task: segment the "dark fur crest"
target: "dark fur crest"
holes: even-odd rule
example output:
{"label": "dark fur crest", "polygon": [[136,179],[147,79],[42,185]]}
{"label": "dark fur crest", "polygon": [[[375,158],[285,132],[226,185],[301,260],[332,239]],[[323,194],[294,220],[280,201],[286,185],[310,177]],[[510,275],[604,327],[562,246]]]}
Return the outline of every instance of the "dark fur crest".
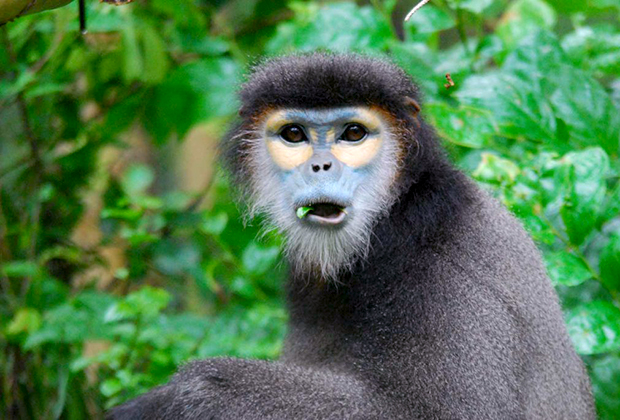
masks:
{"label": "dark fur crest", "polygon": [[318,53],[298,55],[276,58],[267,61],[255,68],[250,80],[244,84],[240,93],[242,104],[240,115],[245,119],[262,111],[268,107],[301,108],[316,108],[365,105],[377,105],[387,110],[393,115],[403,118],[404,104],[405,98],[409,97],[418,100],[418,91],[403,70],[387,61],[369,57],[349,54],[341,55]]}

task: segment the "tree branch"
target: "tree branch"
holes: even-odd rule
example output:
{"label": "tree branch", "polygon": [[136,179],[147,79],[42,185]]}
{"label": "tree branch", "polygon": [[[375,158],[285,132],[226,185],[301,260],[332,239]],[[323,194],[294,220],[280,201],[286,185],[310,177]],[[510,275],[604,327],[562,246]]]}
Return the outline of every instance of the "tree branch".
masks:
{"label": "tree branch", "polygon": [[407,21],[420,9],[425,5],[431,1],[429,0],[422,0],[407,14],[404,20]]}

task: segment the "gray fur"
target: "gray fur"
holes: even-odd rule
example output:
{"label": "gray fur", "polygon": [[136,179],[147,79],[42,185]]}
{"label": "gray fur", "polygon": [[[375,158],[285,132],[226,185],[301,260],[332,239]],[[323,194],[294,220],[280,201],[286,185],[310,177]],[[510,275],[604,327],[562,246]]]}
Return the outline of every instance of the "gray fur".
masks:
{"label": "gray fur", "polygon": [[[407,109],[398,110],[399,96],[414,94],[416,90],[399,69],[383,61],[358,56],[317,54],[276,60],[263,65],[243,91],[242,120],[228,140],[226,156],[237,180],[252,188],[258,209],[267,212],[275,223],[294,223],[282,220],[277,187],[262,159],[250,125],[253,108],[273,104],[298,107],[305,101],[315,107],[367,104],[367,99],[392,112],[399,127],[397,140],[405,153],[398,178],[388,190],[394,195],[384,209],[375,211],[373,221],[349,243],[362,244],[346,262],[333,263],[339,267],[335,281],[328,281],[318,272],[293,270],[288,284],[289,330],[281,360],[275,362],[222,358],[193,362],[181,369],[171,382],[110,411],[109,419],[206,419],[239,420],[262,419],[476,419],[546,419],[588,420],[596,418],[588,376],[568,337],[557,296],[546,274],[539,252],[518,221],[502,206],[445,161],[431,127],[407,116]],[[289,247],[308,233],[291,225],[278,225],[289,236]],[[339,244],[326,245],[326,256],[307,256],[322,264]],[[316,96],[301,96],[296,94],[302,86],[312,86]],[[320,253],[321,234],[314,234],[311,250]]]}

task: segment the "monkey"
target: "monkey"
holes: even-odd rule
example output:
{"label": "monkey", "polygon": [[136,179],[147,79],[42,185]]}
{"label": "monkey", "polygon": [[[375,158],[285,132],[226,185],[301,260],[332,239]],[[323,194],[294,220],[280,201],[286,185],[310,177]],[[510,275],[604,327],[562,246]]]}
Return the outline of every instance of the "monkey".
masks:
{"label": "monkey", "polygon": [[290,326],[278,361],[248,360],[224,357],[191,362],[174,375],[170,382],[110,411],[109,419],[509,419],[595,419],[595,411],[588,375],[567,334],[558,298],[545,271],[539,251],[516,217],[451,163],[434,130],[420,113],[421,93],[404,71],[388,59],[355,54],[318,52],[267,59],[256,67],[240,90],[239,119],[222,142],[222,158],[234,185],[238,186],[249,216],[264,214],[269,224],[283,233],[290,275],[286,287]]}

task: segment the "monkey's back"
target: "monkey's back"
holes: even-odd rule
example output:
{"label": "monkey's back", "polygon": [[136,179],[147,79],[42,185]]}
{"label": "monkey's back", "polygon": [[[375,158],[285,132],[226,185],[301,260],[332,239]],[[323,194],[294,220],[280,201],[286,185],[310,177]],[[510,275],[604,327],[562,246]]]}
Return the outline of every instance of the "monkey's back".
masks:
{"label": "monkey's back", "polygon": [[[501,313],[484,313],[484,307],[469,307],[463,302],[462,313],[488,320],[488,327],[501,327],[486,336],[502,335],[502,318],[506,317],[507,325],[514,333],[510,340],[502,340],[502,344],[512,349],[511,353],[513,365],[511,369],[515,376],[517,389],[524,411],[524,418],[590,419],[595,417],[589,379],[581,360],[575,352],[568,335],[557,295],[548,277],[539,251],[521,224],[503,205],[483,191],[477,190],[478,201],[471,205],[474,210],[463,221],[452,242],[445,244],[445,258],[452,261],[453,281],[447,279],[445,292],[449,293],[455,286],[454,281],[461,281],[471,290],[465,294],[472,297],[472,304],[483,303],[488,299],[497,303]],[[481,346],[486,351],[494,351],[493,347]],[[461,277],[458,272],[466,273]],[[455,255],[461,258],[455,261]]]}

